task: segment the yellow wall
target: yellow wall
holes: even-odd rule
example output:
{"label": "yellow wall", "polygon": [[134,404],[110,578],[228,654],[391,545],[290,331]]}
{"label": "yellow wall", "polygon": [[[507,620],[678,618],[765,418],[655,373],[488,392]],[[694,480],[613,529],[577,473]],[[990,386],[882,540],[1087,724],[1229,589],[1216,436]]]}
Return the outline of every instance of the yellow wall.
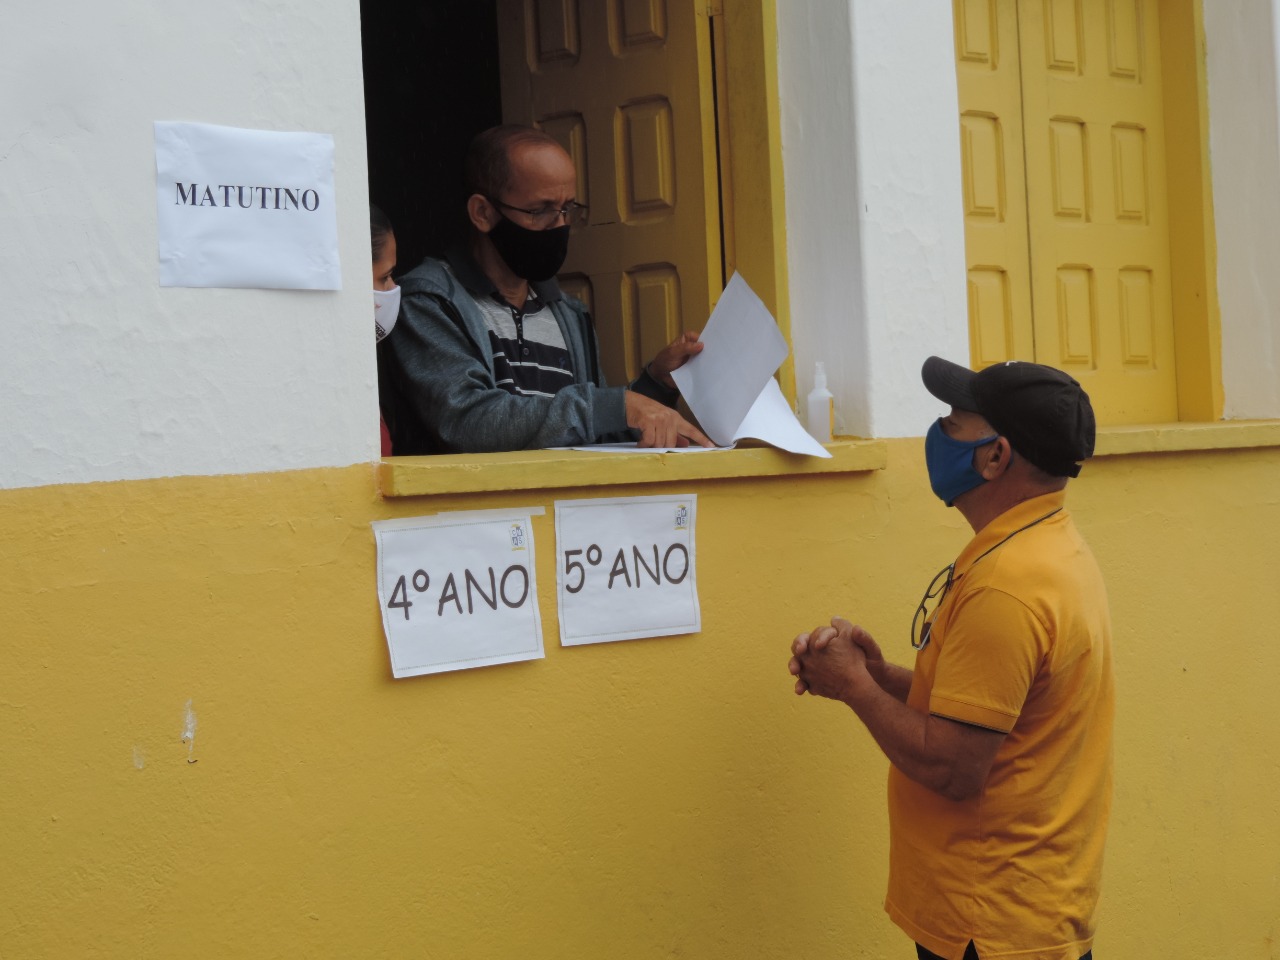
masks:
{"label": "yellow wall", "polygon": [[[885,870],[884,761],[850,713],[832,704],[793,697],[785,667],[788,638],[836,611],[854,613],[901,659],[917,594],[966,539],[960,520],[927,494],[916,441],[890,441],[888,469],[862,474],[380,501],[369,469],[58,487],[0,492],[0,855],[0,957],[308,957],[569,958],[908,957],[909,945],[880,912]],[[1073,487],[1072,503],[1109,579],[1116,629],[1119,702],[1116,805],[1105,882],[1100,957],[1266,957],[1280,934],[1279,708],[1270,688],[1280,670],[1278,449],[1112,457],[1094,461]],[[547,660],[392,682],[374,594],[372,519],[582,497],[696,490],[703,634],[564,650],[556,646],[552,514],[535,519]],[[192,745],[181,742],[188,700],[198,725]]]}

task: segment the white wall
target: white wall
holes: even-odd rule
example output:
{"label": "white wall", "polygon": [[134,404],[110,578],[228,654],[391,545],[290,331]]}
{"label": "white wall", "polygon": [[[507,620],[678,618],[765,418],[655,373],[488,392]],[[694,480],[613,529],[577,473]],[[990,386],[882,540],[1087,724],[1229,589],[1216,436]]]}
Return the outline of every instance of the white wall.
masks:
{"label": "white wall", "polygon": [[919,383],[919,366],[934,353],[962,363],[969,362],[957,96],[950,8],[927,0],[847,0],[828,3],[779,3],[779,65],[792,325],[798,390],[810,390],[814,360],[824,360],[846,432],[863,436],[920,436],[940,409]]}
{"label": "white wall", "polygon": [[[376,380],[369,331],[365,153],[358,5],[228,0],[214,9],[136,0],[53,4],[7,0],[0,42],[0,418],[4,433],[0,488],[57,483],[346,465],[376,457]],[[779,3],[779,58],[793,339],[799,391],[808,392],[814,360],[825,360],[846,431],[862,436],[919,435],[938,408],[918,385],[918,365],[930,352],[967,361],[964,248],[951,20],[926,0],[847,0],[820,4]],[[152,121],[189,120],[277,130],[313,130],[334,134],[344,291],[337,293],[159,288],[157,284]],[[1227,417],[1280,417],[1280,96],[1277,0],[1216,0],[1204,4]]]}
{"label": "white wall", "polygon": [[[117,0],[58,3],[6,0],[0,38],[0,418],[4,435],[0,488],[72,482],[345,465],[377,457],[376,379],[372,333],[359,3],[314,4],[296,0],[226,0],[214,5]],[[162,289],[157,284],[154,119],[199,121],[262,129],[325,131],[334,137],[343,292]]]}
{"label": "white wall", "polygon": [[1210,153],[1217,240],[1219,301],[1222,315],[1222,352],[1225,417],[1230,418],[1280,418],[1280,70],[1280,17],[1276,16],[1280,0],[1213,0],[1204,4],[1209,103]]}

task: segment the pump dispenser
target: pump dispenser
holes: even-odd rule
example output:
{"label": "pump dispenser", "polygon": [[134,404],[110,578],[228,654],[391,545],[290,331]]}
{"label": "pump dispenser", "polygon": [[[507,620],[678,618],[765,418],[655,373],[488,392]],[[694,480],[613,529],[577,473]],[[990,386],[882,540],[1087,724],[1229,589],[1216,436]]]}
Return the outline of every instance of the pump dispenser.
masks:
{"label": "pump dispenser", "polygon": [[828,389],[824,363],[816,361],[814,375],[814,386],[807,397],[807,424],[809,432],[815,439],[822,443],[830,442],[833,437],[834,413],[834,396]]}

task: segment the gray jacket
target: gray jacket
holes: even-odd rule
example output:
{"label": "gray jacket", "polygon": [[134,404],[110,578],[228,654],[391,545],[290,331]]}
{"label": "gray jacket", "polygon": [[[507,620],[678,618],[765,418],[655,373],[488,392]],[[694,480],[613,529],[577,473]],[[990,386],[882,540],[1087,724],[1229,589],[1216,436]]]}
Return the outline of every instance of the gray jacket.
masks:
{"label": "gray jacket", "polygon": [[[604,385],[591,318],[581,303],[563,295],[555,279],[532,285],[556,318],[568,351],[575,382],[552,397],[518,396],[496,386],[491,340],[476,298],[495,295],[497,290],[466,252],[452,252],[445,261],[429,258],[401,278],[401,312],[396,326],[383,343],[391,397],[384,399],[396,454],[511,451],[634,438],[626,425],[624,388]],[[679,395],[643,374],[630,388],[672,406]]]}

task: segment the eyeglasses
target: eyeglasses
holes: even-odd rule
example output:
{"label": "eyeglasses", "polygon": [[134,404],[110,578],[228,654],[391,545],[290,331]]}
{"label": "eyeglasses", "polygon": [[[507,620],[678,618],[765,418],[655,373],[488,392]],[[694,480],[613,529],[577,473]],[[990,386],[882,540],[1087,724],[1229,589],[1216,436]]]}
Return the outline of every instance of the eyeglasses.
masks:
{"label": "eyeglasses", "polygon": [[[917,650],[922,650],[929,642],[934,619],[946,595],[953,583],[954,562],[943,568],[932,580],[914,615],[911,631],[911,644]],[[931,611],[929,607],[930,601],[935,601]]]}
{"label": "eyeglasses", "polygon": [[530,209],[510,205],[492,197],[488,197],[491,203],[503,209],[522,213],[530,217],[535,228],[540,230],[552,228],[562,217],[566,224],[572,227],[586,225],[588,206],[572,200],[560,207],[550,204]]}

